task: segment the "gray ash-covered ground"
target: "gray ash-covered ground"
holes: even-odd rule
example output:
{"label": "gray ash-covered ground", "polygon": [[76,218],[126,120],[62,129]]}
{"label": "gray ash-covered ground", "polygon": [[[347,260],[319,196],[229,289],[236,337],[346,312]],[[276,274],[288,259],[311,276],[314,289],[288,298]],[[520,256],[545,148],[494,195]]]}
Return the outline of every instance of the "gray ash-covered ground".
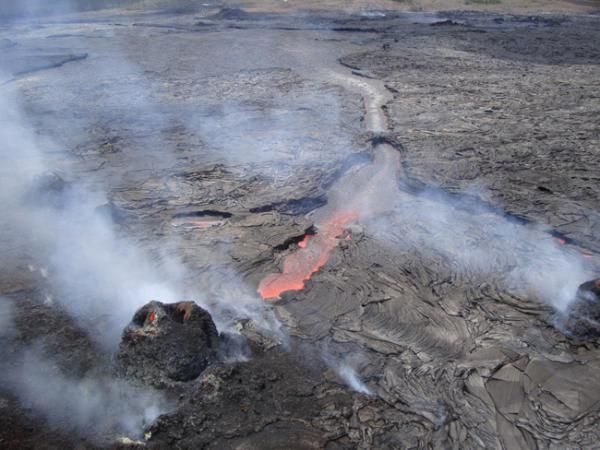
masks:
{"label": "gray ash-covered ground", "polygon": [[[261,14],[214,7],[198,13],[102,13],[0,25],[1,74],[2,138],[11,140],[0,153],[4,192],[0,260],[1,330],[0,448],[84,448],[144,445],[151,448],[330,448],[594,448],[599,440],[600,352],[594,326],[581,333],[579,317],[598,318],[593,299],[571,305],[582,282],[600,277],[600,201],[596,161],[600,140],[600,18],[595,14],[522,16],[476,13],[335,13]],[[116,353],[122,332],[137,310],[153,299],[165,303],[193,300],[210,312],[221,335],[192,375],[162,384],[153,370],[123,371]],[[285,292],[278,301],[265,302],[254,293],[265,275],[281,272],[285,260],[326,216],[368,194],[371,211],[349,225],[324,266],[298,291]],[[396,152],[400,168],[378,173],[378,165],[382,147]],[[31,167],[42,175],[23,185],[13,168]],[[35,154],[17,151],[25,146],[38,149]],[[153,356],[151,346],[138,355]]]}

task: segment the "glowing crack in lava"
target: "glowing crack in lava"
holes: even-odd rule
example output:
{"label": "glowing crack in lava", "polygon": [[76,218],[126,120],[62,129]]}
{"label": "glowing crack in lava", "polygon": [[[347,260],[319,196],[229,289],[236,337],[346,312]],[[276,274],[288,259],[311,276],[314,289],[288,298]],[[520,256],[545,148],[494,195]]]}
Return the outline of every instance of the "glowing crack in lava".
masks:
{"label": "glowing crack in lava", "polygon": [[298,243],[298,250],[284,258],[282,273],[274,273],[265,277],[259,285],[258,292],[263,299],[278,299],[283,292],[289,291],[302,290],[306,281],[326,263],[331,253],[338,243],[338,238],[343,232],[347,225],[360,217],[359,213],[354,211],[337,211],[317,227],[317,235],[306,235],[303,240]]}
{"label": "glowing crack in lava", "polygon": [[258,286],[258,292],[263,299],[278,299],[283,292],[301,290],[312,275],[324,266],[339,240],[338,238],[351,222],[383,212],[388,210],[398,192],[396,178],[400,165],[399,152],[389,145],[384,143],[377,145],[373,163],[348,173],[332,187],[328,193],[328,206],[320,211],[324,219],[319,220],[316,235],[306,235],[298,244],[298,248],[284,259],[282,273],[274,273],[266,276]]}

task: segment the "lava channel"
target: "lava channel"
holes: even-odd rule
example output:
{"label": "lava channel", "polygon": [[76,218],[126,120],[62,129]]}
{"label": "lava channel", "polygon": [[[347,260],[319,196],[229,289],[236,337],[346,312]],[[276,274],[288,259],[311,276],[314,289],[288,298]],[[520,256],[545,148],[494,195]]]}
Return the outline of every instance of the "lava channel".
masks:
{"label": "lava channel", "polygon": [[304,239],[298,243],[298,249],[284,259],[282,272],[267,275],[258,286],[258,293],[264,300],[273,300],[279,298],[283,292],[303,290],[306,281],[327,262],[331,253],[338,243],[338,238],[343,232],[347,225],[359,218],[358,212],[352,211],[336,212],[317,227],[317,233],[313,235],[305,235]]}

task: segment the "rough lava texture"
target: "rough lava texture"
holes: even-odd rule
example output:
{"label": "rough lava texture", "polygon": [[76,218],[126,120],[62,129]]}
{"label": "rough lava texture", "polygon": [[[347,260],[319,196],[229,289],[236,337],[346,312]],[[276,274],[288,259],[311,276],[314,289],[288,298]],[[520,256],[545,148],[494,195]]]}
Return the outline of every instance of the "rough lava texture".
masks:
{"label": "rough lava texture", "polygon": [[162,416],[150,430],[153,437],[148,444],[149,448],[264,449],[290,449],[294,450],[364,448],[412,448],[425,445],[431,439],[432,429],[419,423],[418,418],[403,408],[390,408],[384,400],[360,394],[349,395],[341,380],[314,357],[314,352],[305,347],[305,352],[256,352],[253,359],[245,363],[210,368],[205,371],[176,413]]}

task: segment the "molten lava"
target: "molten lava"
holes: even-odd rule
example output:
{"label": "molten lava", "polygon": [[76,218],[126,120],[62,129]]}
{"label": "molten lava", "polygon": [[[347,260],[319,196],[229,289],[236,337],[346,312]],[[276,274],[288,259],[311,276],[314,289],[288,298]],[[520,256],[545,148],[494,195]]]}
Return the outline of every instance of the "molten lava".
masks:
{"label": "molten lava", "polygon": [[338,243],[338,238],[349,223],[359,218],[359,213],[354,211],[338,211],[328,218],[322,224],[317,227],[317,235],[306,235],[303,240],[298,243],[298,249],[284,259],[282,273],[271,274],[264,278],[259,285],[258,292],[263,299],[278,299],[282,293],[287,291],[302,290],[306,281],[326,263],[331,253]]}
{"label": "molten lava", "polygon": [[560,245],[563,246],[567,244],[567,243],[566,239],[559,237],[554,237],[555,241]]}

